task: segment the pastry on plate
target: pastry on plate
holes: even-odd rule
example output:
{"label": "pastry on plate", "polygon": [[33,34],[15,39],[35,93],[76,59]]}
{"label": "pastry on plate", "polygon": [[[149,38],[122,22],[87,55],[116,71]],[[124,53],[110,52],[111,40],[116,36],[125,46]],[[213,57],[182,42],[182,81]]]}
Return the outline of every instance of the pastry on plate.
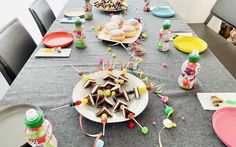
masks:
{"label": "pastry on plate", "polygon": [[119,25],[115,22],[109,22],[105,24],[104,27],[104,33],[107,34],[112,30],[117,29],[119,29]]}
{"label": "pastry on plate", "polygon": [[133,26],[125,25],[124,27],[123,25],[122,31],[124,31],[125,35],[126,38],[130,38],[135,37],[136,33],[136,31],[134,27]]}
{"label": "pastry on plate", "polygon": [[125,38],[125,34],[122,30],[118,29],[117,29],[110,31],[109,34],[111,40],[120,41],[124,40]]}
{"label": "pastry on plate", "polygon": [[125,24],[132,26],[137,30],[139,29],[139,24],[138,20],[134,19],[130,19],[126,21],[128,22]]}
{"label": "pastry on plate", "polygon": [[116,22],[119,26],[120,29],[123,25],[124,23],[124,20],[122,16],[118,15],[112,15],[111,17],[111,21],[114,22]]}

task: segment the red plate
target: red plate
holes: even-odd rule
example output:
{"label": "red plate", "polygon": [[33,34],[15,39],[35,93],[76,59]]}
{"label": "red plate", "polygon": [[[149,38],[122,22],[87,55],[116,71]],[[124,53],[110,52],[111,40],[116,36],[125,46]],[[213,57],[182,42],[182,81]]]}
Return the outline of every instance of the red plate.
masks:
{"label": "red plate", "polygon": [[222,142],[229,147],[236,147],[236,108],[232,107],[226,107],[218,110],[213,114],[212,121],[213,128],[215,132]]}
{"label": "red plate", "polygon": [[55,47],[65,47],[71,45],[73,42],[74,37],[71,33],[65,32],[54,32],[52,33],[47,34],[43,37],[42,41],[46,47],[52,48]]}

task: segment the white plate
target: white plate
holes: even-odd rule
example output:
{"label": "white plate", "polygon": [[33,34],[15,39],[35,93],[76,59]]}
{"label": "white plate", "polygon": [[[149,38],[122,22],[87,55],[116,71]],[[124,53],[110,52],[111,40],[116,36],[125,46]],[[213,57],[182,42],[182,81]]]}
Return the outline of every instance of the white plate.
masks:
{"label": "white plate", "polygon": [[14,105],[5,109],[1,111],[0,112],[0,135],[1,141],[0,146],[5,147],[18,147],[26,143],[26,138],[25,140],[24,132],[25,128],[24,121],[25,114],[27,110],[33,108],[37,110],[42,112],[41,109],[35,106],[27,104],[21,104],[17,105]]}
{"label": "white plate", "polygon": [[70,8],[72,9],[67,9],[64,11],[64,15],[67,17],[78,17],[84,15],[84,12],[79,9],[75,8]]}
{"label": "white plate", "polygon": [[[128,104],[128,109],[135,113],[135,117],[142,113],[146,107],[149,99],[148,92],[144,93],[142,93],[140,99],[131,98],[133,99],[129,102],[125,102]],[[81,105],[77,107],[76,106],[76,110],[85,117],[90,120],[96,122],[100,123],[101,122],[101,118],[96,117],[96,113],[101,109],[87,105]],[[91,89],[85,89],[83,88],[84,80],[80,80],[77,84],[74,89],[73,94],[73,98],[72,96],[73,101],[75,101],[83,98],[90,94]],[[146,85],[138,78],[130,74],[128,72],[126,77],[129,79],[129,82],[125,84],[122,88],[128,91],[132,90],[135,87],[145,87]],[[115,123],[127,121],[130,119],[124,117],[121,111],[114,113],[112,111],[113,108],[109,108],[109,112],[110,111],[114,117],[108,118],[108,123]],[[90,75],[90,78],[95,79],[97,83],[102,84],[106,83],[105,82],[105,81],[101,79],[107,74],[107,71],[100,71]],[[113,71],[113,75],[118,77],[121,73],[121,71]],[[110,96],[109,98],[113,103],[114,105],[114,102]]]}
{"label": "white plate", "polygon": [[141,35],[142,31],[142,26],[139,22],[139,28],[136,32],[136,33],[135,37],[130,38],[126,38],[122,41],[111,40],[109,34],[105,34],[103,30],[99,32],[98,33],[98,37],[101,41],[102,40],[113,42],[127,44],[135,42],[139,37]]}

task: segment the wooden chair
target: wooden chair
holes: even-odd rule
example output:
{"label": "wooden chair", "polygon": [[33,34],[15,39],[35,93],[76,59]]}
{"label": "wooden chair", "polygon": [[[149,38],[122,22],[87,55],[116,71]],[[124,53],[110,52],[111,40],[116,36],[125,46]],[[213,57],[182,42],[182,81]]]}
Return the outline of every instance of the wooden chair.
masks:
{"label": "wooden chair", "polygon": [[50,27],[54,21],[56,19],[54,14],[52,10],[46,0],[36,0],[36,2],[35,0],[31,6],[30,6],[29,10],[33,17],[43,37],[47,32],[47,31]]}
{"label": "wooden chair", "polygon": [[209,15],[205,21],[204,23],[190,24],[189,25],[198,36],[203,39],[208,43],[209,48],[218,59],[234,77],[235,79],[236,77],[236,47],[221,36],[215,32],[210,28],[207,25],[213,16],[214,16],[220,19],[233,27],[236,27],[236,0],[217,0],[212,9]]}
{"label": "wooden chair", "polygon": [[30,35],[17,18],[16,18],[11,21],[4,27],[0,30],[0,68],[1,72],[7,81],[10,86],[16,77],[35,49],[36,45],[34,41]]}

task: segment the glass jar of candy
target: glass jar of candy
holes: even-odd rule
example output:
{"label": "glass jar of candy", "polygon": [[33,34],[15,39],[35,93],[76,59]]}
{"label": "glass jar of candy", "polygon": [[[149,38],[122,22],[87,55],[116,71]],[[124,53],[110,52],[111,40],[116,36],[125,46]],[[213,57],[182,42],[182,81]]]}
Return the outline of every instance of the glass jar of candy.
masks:
{"label": "glass jar of candy", "polygon": [[90,3],[86,3],[86,5],[84,7],[84,15],[86,20],[92,20],[93,19],[92,6]]}
{"label": "glass jar of candy", "polygon": [[82,49],[87,47],[86,37],[84,36],[76,35],[75,40],[75,44],[76,48]]}

